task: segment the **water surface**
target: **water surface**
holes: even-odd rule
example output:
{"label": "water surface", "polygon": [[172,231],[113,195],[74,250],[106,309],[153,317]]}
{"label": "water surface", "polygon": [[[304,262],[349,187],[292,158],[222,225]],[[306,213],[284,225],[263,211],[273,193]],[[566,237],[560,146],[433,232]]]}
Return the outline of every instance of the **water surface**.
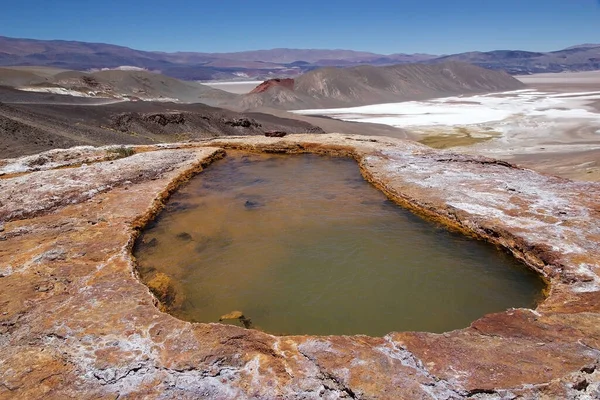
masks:
{"label": "water surface", "polygon": [[310,155],[287,156],[229,153],[228,157],[212,165],[173,195],[165,209],[138,239],[135,252],[143,279],[149,279],[160,271],[175,280],[185,299],[174,315],[188,321],[217,322],[222,315],[238,310],[251,319],[254,327],[276,334],[356,334],[383,335],[392,331],[412,330],[441,332],[464,327],[485,314],[513,307],[531,307],[540,300],[543,283],[537,276],[509,255],[488,244],[465,237],[418,217],[394,204],[363,179],[354,160]]}

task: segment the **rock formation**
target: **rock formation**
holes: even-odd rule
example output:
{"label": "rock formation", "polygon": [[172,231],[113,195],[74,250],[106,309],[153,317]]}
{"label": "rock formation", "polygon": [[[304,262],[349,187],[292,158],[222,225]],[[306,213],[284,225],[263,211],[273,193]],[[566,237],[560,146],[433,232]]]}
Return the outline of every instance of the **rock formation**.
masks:
{"label": "rock formation", "polygon": [[281,87],[294,91],[294,79],[272,79],[265,81],[259,85],[249,93],[253,94],[258,93],[262,93],[267,91],[273,87]]}
{"label": "rock formation", "polygon": [[[64,398],[145,398],[292,399],[345,398],[428,399],[597,398],[600,394],[600,247],[600,184],[568,181],[488,159],[434,150],[415,143],[391,139],[332,134],[328,135],[289,135],[284,138],[255,137],[216,139],[208,142],[134,147],[134,155],[117,158],[105,148],[66,149],[0,163],[0,274],[0,399]],[[512,309],[481,318],[465,329],[439,334],[416,332],[392,332],[384,337],[348,336],[278,336],[230,325],[184,322],[158,310],[159,297],[138,280],[131,248],[140,229],[159,212],[170,192],[230,149],[291,153],[310,152],[355,158],[365,177],[395,201],[428,218],[505,248],[543,276],[550,283],[546,299],[535,309]]]}
{"label": "rock formation", "polygon": [[164,305],[167,309],[173,307],[177,294],[176,290],[172,281],[166,274],[162,273],[157,273],[154,277],[147,282],[147,285],[151,291],[156,297],[160,301],[161,305]]}

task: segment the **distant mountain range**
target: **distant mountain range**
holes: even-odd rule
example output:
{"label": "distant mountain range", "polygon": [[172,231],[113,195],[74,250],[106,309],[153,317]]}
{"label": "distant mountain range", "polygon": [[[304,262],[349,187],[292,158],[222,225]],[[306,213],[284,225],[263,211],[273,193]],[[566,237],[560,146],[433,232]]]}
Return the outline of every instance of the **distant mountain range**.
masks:
{"label": "distant mountain range", "polygon": [[544,72],[583,71],[600,69],[600,44],[583,44],[552,52],[533,52],[514,50],[502,50],[486,52],[472,52],[440,56],[425,54],[395,54],[387,55],[346,50],[298,49],[279,49],[224,53],[177,52],[173,53],[141,51],[115,45],[72,41],[21,39],[0,36],[0,65],[5,66],[27,65],[46,66],[75,70],[86,70],[130,66],[160,72],[169,76],[185,80],[268,79],[274,77],[293,77],[318,68],[330,66],[345,67],[364,65],[382,66],[415,63],[437,63],[445,61],[461,61],[487,68],[506,71],[511,74],[526,74]]}
{"label": "distant mountain range", "polygon": [[600,69],[600,45],[596,44],[576,45],[563,50],[548,52],[535,52],[504,50],[485,52],[470,52],[440,57],[429,61],[461,61],[477,65],[488,69],[503,70],[513,75],[552,72],[577,71],[587,71]]}
{"label": "distant mountain range", "polygon": [[424,61],[436,56],[419,54],[411,55],[398,54],[386,56],[370,53],[347,50],[308,50],[280,49],[253,51],[236,53],[204,53],[182,52],[171,53],[140,51],[121,46],[106,44],[55,40],[49,41],[29,39],[19,39],[0,36],[0,66],[13,66],[22,65],[55,67],[72,70],[84,70],[130,66],[156,71],[175,78],[186,80],[260,79],[267,79],[276,76],[294,76],[324,66],[345,66],[365,64],[382,65]]}

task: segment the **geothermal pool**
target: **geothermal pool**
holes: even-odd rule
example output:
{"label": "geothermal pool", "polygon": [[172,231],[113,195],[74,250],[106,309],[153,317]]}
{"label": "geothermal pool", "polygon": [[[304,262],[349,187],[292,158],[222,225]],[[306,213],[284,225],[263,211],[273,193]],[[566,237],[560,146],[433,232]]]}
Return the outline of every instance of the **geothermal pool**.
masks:
{"label": "geothermal pool", "polygon": [[[222,315],[242,311],[248,325],[275,334],[363,334],[378,336],[394,331],[412,330],[442,332],[464,327],[485,314],[513,307],[533,307],[542,297],[543,281],[509,255],[488,244],[471,239],[424,220],[394,204],[362,178],[354,160],[311,155],[263,155],[229,152],[229,156],[213,164],[173,195],[160,215],[148,225],[137,240],[134,250],[141,279],[147,282],[162,273],[172,280],[178,298],[170,312],[181,319],[199,322],[218,322]],[[238,319],[223,322],[242,324]]]}

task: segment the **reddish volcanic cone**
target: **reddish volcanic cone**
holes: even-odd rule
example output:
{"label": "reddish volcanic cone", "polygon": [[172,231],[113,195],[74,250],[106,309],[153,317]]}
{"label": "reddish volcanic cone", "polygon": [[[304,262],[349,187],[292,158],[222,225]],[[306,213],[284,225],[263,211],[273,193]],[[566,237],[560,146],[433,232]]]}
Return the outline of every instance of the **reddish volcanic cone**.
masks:
{"label": "reddish volcanic cone", "polygon": [[293,91],[294,89],[294,79],[287,78],[285,79],[271,79],[263,82],[250,92],[250,94],[262,93],[268,91],[270,88],[280,86]]}

